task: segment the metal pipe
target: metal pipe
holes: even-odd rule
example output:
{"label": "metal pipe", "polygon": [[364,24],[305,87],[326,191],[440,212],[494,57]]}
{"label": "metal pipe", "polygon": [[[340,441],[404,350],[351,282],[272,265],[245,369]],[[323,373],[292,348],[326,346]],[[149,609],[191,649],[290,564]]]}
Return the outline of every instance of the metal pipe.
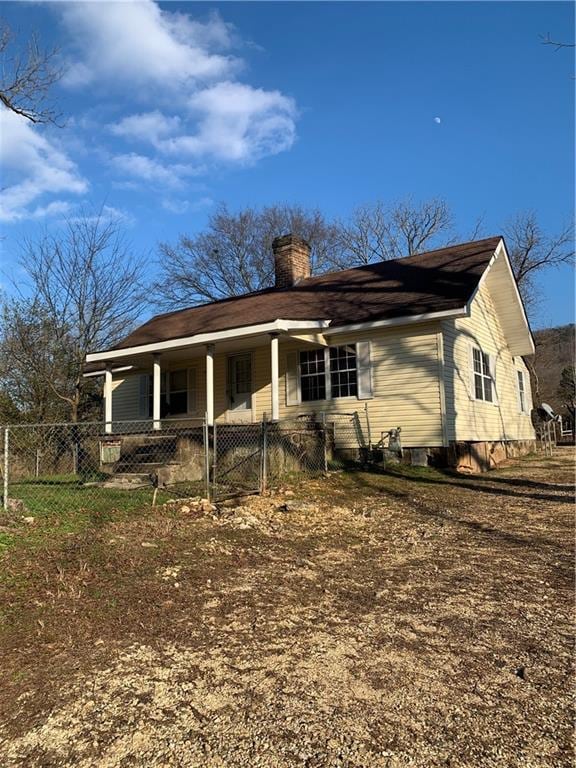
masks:
{"label": "metal pipe", "polygon": [[322,412],[321,416],[322,418],[323,440],[323,450],[324,468],[324,472],[327,473],[328,471],[328,465],[327,442],[327,430],[326,413]]}
{"label": "metal pipe", "polygon": [[208,415],[206,412],[205,416],[205,420],[203,425],[204,445],[205,467],[204,466],[205,477],[206,497],[208,501],[211,501],[210,474],[210,449],[209,436]]}
{"label": "metal pipe", "polygon": [[260,492],[262,493],[266,491],[267,485],[267,449],[268,451],[267,442],[267,423],[264,419],[261,423],[261,448],[262,452],[261,459],[261,471]]}
{"label": "metal pipe", "polygon": [[9,470],[9,427],[6,427],[4,431],[4,467],[3,490],[3,507],[6,512],[8,509],[8,486],[9,480],[8,476]]}

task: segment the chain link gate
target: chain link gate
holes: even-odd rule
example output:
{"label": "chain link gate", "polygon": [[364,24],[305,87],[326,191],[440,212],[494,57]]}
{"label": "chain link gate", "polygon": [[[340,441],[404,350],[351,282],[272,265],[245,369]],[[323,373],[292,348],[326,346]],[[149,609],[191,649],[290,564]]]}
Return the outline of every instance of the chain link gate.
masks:
{"label": "chain link gate", "polygon": [[265,439],[266,422],[255,423],[221,424],[215,423],[212,429],[212,468],[210,485],[212,501],[217,501],[237,495],[259,493],[262,489],[262,479],[264,475]]}

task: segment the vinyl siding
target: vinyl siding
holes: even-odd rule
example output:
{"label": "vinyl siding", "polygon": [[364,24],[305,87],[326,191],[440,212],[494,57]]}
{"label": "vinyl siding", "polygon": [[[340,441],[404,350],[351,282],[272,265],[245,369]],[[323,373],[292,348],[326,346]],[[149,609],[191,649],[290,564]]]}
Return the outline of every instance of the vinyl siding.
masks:
{"label": "vinyl siding", "polygon": [[[114,376],[113,381],[112,408],[112,417],[113,421],[143,420],[140,413],[140,379],[142,375],[147,375],[147,371],[141,371]],[[177,370],[195,368],[195,377],[196,383],[194,397],[195,403],[191,403],[192,407],[188,415],[194,418],[204,417],[205,409],[205,363],[204,358],[196,358],[173,363],[165,370]]]}
{"label": "vinyl siding", "polygon": [[[324,411],[341,414],[358,411],[363,432],[367,432],[366,421],[366,408],[369,420],[372,442],[378,442],[381,432],[398,426],[402,426],[402,441],[405,446],[425,446],[442,445],[443,439],[442,427],[439,348],[441,341],[438,325],[424,324],[416,326],[334,336],[332,342],[334,346],[370,340],[373,390],[373,397],[368,400],[351,397],[286,406],[286,359],[289,351],[312,348],[306,342],[281,339],[279,354],[279,378],[280,418],[290,418]],[[251,419],[258,420],[271,413],[270,359],[270,346],[265,345],[252,348],[248,346],[241,353],[250,352],[252,356],[253,390]],[[139,420],[140,373],[115,377],[113,385],[113,420]],[[227,354],[217,352],[214,361],[215,414],[217,421],[227,421],[235,418],[227,410]],[[184,368],[193,365],[196,369],[197,388],[195,416],[202,416],[205,411],[205,362],[203,357],[171,363],[170,369]]]}
{"label": "vinyl siding", "polygon": [[[372,442],[377,442],[382,432],[398,426],[402,428],[402,444],[407,447],[429,447],[445,445],[452,440],[464,441],[532,439],[534,435],[529,415],[531,404],[528,373],[522,358],[513,358],[507,345],[488,287],[483,285],[472,303],[470,316],[441,322],[406,326],[331,336],[331,343],[337,345],[370,340],[373,394],[369,400],[350,397],[288,406],[286,396],[286,368],[288,352],[310,349],[311,344],[281,337],[279,355],[280,380],[279,384],[280,418],[290,418],[313,413],[359,413],[363,431],[368,417]],[[270,359],[270,344],[251,347],[247,340],[246,346],[236,352],[252,354],[253,393],[251,410],[243,418],[257,421],[271,414]],[[474,400],[471,394],[471,346],[472,342],[495,358],[498,405]],[[113,420],[139,419],[139,373],[114,378]],[[235,420],[227,405],[227,353],[217,352],[214,360],[215,416],[218,421]],[[195,367],[197,387],[194,417],[202,417],[205,412],[205,358],[199,357],[170,363],[170,369]],[[519,413],[517,369],[525,372],[528,414]]]}
{"label": "vinyl siding", "polygon": [[113,378],[112,391],[112,421],[127,421],[140,419],[139,407],[140,393],[139,375],[127,375],[124,377],[117,376]]}
{"label": "vinyl siding", "polygon": [[[366,430],[366,408],[368,416],[372,441],[377,443],[382,432],[398,426],[402,427],[402,443],[405,447],[443,445],[439,364],[439,325],[425,325],[333,336],[330,343],[336,346],[370,340],[373,392],[373,397],[369,399],[349,397],[288,406],[286,402],[286,372],[287,356],[290,351],[310,349],[310,345],[300,342],[282,341],[280,347],[280,418],[289,418],[304,414],[326,411],[330,413],[349,413],[358,411],[363,431]],[[270,413],[269,349],[263,347],[258,358],[256,389],[256,410],[259,417],[264,412]]]}
{"label": "vinyl siding", "polygon": [[[469,317],[443,321],[444,387],[447,417],[446,422],[448,440],[464,441],[505,440],[533,439],[534,433],[530,417],[532,405],[528,370],[522,358],[512,356],[508,346],[487,284],[483,284],[472,302]],[[495,383],[497,394],[497,404],[474,399],[471,354],[472,345],[495,357]],[[527,413],[520,413],[517,383],[517,369],[524,372],[526,387]]]}

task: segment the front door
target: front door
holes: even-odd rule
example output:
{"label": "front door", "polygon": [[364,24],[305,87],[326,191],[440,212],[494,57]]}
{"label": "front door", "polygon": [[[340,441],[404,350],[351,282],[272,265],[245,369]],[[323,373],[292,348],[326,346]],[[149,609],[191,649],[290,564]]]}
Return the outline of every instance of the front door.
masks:
{"label": "front door", "polygon": [[246,419],[251,419],[252,409],[252,359],[251,354],[232,355],[228,359],[228,410],[233,418]]}

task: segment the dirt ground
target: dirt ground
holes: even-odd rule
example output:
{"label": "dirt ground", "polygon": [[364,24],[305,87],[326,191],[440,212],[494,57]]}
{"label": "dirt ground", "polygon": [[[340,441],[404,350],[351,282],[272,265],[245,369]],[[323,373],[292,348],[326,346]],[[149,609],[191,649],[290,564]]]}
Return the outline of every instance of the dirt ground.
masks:
{"label": "dirt ground", "polygon": [[4,553],[0,583],[0,763],[1,767],[206,768],[369,768],[415,766],[558,768],[573,765],[571,712],[573,612],[573,452],[562,448],[551,458],[529,458],[487,475],[458,477],[430,469],[401,469],[387,473],[336,473],[279,490],[268,498],[254,498],[210,512],[179,504],[115,521],[114,514],[95,518],[85,531],[44,537],[32,525],[21,529],[21,541]]}

